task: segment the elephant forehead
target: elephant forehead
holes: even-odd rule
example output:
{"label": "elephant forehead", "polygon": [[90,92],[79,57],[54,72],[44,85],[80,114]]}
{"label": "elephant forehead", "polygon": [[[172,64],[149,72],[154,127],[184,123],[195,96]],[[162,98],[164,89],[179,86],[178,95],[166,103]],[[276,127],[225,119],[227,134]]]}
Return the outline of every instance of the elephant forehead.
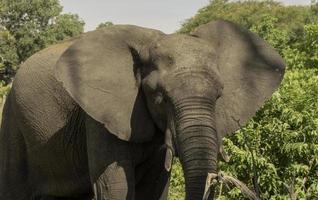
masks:
{"label": "elephant forehead", "polygon": [[214,55],[215,53],[215,49],[205,41],[199,38],[193,37],[193,36],[178,34],[173,34],[163,37],[155,43],[154,44],[152,48],[153,52],[159,54],[167,54],[171,56],[180,57],[189,57],[202,58],[207,56],[208,55]]}

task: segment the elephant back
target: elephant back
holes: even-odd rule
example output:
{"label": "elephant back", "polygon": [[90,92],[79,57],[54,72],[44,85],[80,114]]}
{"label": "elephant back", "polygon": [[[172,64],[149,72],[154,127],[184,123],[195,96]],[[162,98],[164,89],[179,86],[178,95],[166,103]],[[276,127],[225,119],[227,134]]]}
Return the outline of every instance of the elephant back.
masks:
{"label": "elephant back", "polygon": [[69,40],[49,47],[33,55],[21,65],[17,73],[14,81],[12,87],[10,99],[14,105],[15,110],[14,111],[22,128],[24,133],[33,133],[24,135],[27,143],[31,145],[44,143],[57,132],[65,126],[71,116],[73,110],[76,109],[77,105],[64,89],[61,83],[57,81],[54,75],[54,68],[57,61],[61,55],[73,42],[73,40]]}

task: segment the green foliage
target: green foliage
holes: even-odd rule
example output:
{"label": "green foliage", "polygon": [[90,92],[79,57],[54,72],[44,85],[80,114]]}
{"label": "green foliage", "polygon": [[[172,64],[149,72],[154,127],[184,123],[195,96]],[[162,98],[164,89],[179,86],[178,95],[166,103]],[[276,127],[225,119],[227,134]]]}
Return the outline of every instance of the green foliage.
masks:
{"label": "green foliage", "polygon": [[17,50],[15,44],[15,39],[10,33],[10,32],[4,29],[0,30],[0,71],[4,70],[5,66],[12,68],[18,65],[18,59]]}
{"label": "green foliage", "polygon": [[15,38],[15,45],[19,62],[23,61],[36,52],[44,48],[48,45],[63,39],[77,35],[83,32],[83,28],[84,22],[79,19],[77,15],[65,14],[61,15],[62,8],[60,5],[58,0],[0,0],[0,5],[2,5],[0,15],[0,19],[1,25]]}
{"label": "green foliage", "polygon": [[11,85],[6,85],[4,82],[0,81],[0,106],[1,104],[3,99],[8,93],[11,87]]}
{"label": "green foliage", "polygon": [[[318,199],[318,190],[314,190],[317,186],[318,182],[317,178],[318,172],[318,102],[318,70],[314,69],[307,69],[305,70],[296,70],[287,72],[280,90],[274,94],[270,101],[267,102],[250,123],[236,134],[225,140],[225,147],[227,151],[232,157],[230,163],[224,163],[220,162],[220,168],[228,173],[232,174],[247,183],[252,187],[253,185],[251,181],[253,175],[251,155],[247,148],[247,144],[256,156],[256,168],[259,174],[258,180],[262,193],[263,199],[276,199],[287,198],[289,194],[284,183],[290,185],[295,178],[295,192],[299,198],[310,199]],[[229,197],[234,198],[230,193]]]}
{"label": "green foliage", "polygon": [[4,83],[6,83],[10,82],[12,76],[14,71],[16,70],[16,66],[18,65],[18,59],[17,50],[15,45],[16,39],[10,34],[11,33],[3,28],[0,28],[0,80],[4,81]]}
{"label": "green foliage", "polygon": [[285,49],[283,54],[286,61],[288,65],[292,68],[318,68],[318,24],[316,23],[312,23],[314,24],[310,24],[304,25],[304,30],[302,34],[298,37],[296,41],[287,48]]}
{"label": "green foliage", "polygon": [[98,29],[106,27],[113,26],[114,24],[112,22],[108,21],[107,22],[101,23],[100,23],[96,29]]}
{"label": "green foliage", "polygon": [[242,26],[249,29],[249,28],[263,20],[264,16],[271,16],[277,18],[277,21],[280,27],[286,29],[290,31],[295,31],[300,29],[304,23],[314,19],[313,16],[318,15],[318,13],[310,12],[311,8],[307,6],[285,6],[277,2],[271,0],[263,1],[254,0],[242,1],[216,0],[212,0],[209,5],[199,10],[197,14],[193,17],[185,21],[180,31],[181,32],[189,32],[199,25],[204,24],[212,20],[219,19],[223,19],[231,21],[241,25]]}
{"label": "green foliage", "polygon": [[2,112],[4,104],[5,98],[5,97],[8,93],[11,87],[11,85],[6,85],[5,82],[1,81],[0,82],[0,128],[1,128]]}
{"label": "green foliage", "polygon": [[16,44],[20,61],[24,61],[24,60],[35,52],[43,48],[45,43],[42,39],[42,34],[46,32],[50,22],[51,18],[58,16],[62,9],[57,0],[51,0],[47,1],[35,0],[27,1],[29,0],[0,0],[4,6],[4,8],[0,16],[1,23],[15,38],[18,44]]}
{"label": "green foliage", "polygon": [[272,46],[281,54],[282,54],[284,50],[289,44],[290,37],[287,30],[280,28],[277,18],[266,14],[267,15],[263,15],[263,18],[257,24],[253,24],[250,28],[251,31],[254,32],[262,38],[264,39]]}
{"label": "green foliage", "polygon": [[185,190],[184,186],[185,182],[181,165],[178,159],[175,159],[174,162],[171,175],[170,184],[169,195],[168,199],[171,200],[176,200],[185,199]]}
{"label": "green foliage", "polygon": [[70,38],[80,35],[84,31],[84,27],[85,23],[80,19],[78,15],[74,14],[62,14],[58,16],[54,19],[54,24],[49,27],[43,39],[45,41],[46,39],[46,45],[47,45]]}
{"label": "green foliage", "polygon": [[11,88],[11,85],[6,85],[6,83],[2,81],[0,81],[0,126],[1,124],[2,110],[5,98]]}
{"label": "green foliage", "polygon": [[264,15],[262,20],[257,24],[251,26],[250,30],[256,33],[274,47],[284,58],[287,64],[288,68],[296,69],[313,68],[317,68],[318,64],[318,24],[316,23],[305,24],[301,27],[302,31],[298,35],[297,37],[294,36],[295,32],[291,32],[286,29],[280,27],[278,23],[278,19],[275,17],[267,15]]}

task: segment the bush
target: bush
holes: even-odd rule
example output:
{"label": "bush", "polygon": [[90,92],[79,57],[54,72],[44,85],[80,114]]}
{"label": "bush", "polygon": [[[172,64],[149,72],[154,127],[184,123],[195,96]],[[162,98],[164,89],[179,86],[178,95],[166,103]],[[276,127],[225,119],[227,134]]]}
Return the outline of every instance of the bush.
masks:
{"label": "bush", "polygon": [[5,83],[0,81],[0,124],[1,126],[2,115],[2,111],[4,103],[5,97],[9,91],[11,87],[10,85],[6,85],[5,87]]}
{"label": "bush", "polygon": [[[262,193],[263,199],[288,199],[289,194],[285,185],[291,185],[294,181],[295,192],[298,198],[311,199],[318,199],[318,190],[316,190],[318,185],[317,175],[318,159],[318,82],[318,70],[314,69],[288,71],[281,87],[249,123],[248,125],[234,135],[225,139],[225,148],[232,157],[230,163],[224,163],[220,162],[220,169],[230,174],[232,174],[252,187],[252,181],[253,174],[251,153],[247,147],[249,147],[255,156],[257,170],[259,175],[258,180]],[[230,192],[229,197],[234,198]]]}
{"label": "bush", "polygon": [[318,24],[306,24],[308,25],[304,25],[304,30],[303,32],[292,45],[284,50],[283,53],[285,59],[290,68],[296,68],[300,69],[305,68],[318,68]]}
{"label": "bush", "polygon": [[5,85],[5,83],[0,81],[0,99],[1,99],[5,98],[3,97],[7,95],[11,87],[11,85]]}
{"label": "bush", "polygon": [[185,182],[181,165],[178,159],[175,159],[174,162],[172,169],[171,177],[170,182],[169,195],[168,199],[171,200],[176,200],[185,199],[185,190],[184,185],[185,187]]}

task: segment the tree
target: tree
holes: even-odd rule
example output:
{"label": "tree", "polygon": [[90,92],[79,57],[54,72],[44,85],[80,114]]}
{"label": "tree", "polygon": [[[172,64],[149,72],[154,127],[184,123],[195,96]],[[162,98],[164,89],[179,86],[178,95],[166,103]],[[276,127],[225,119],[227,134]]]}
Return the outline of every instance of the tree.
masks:
{"label": "tree", "polygon": [[55,41],[60,41],[65,39],[74,37],[79,35],[84,32],[84,27],[85,23],[81,20],[80,19],[78,15],[74,14],[62,14],[58,16],[57,16],[55,20],[53,25],[49,27],[46,33],[45,38],[47,40],[47,44],[51,44],[57,42]]}
{"label": "tree", "polygon": [[251,25],[250,29],[253,33],[254,32],[264,39],[271,45],[281,54],[282,54],[285,48],[289,46],[290,37],[289,32],[285,29],[280,27],[278,23],[278,18],[270,15],[268,14],[264,14],[259,22]]}
{"label": "tree", "polygon": [[277,22],[279,27],[289,30],[294,30],[301,29],[302,25],[310,20],[312,13],[309,11],[311,10],[310,6],[285,6],[277,2],[272,0],[260,1],[256,0],[240,1],[218,0],[212,0],[209,5],[199,10],[197,14],[193,18],[188,19],[184,22],[180,32],[188,32],[192,30],[199,25],[206,23],[212,20],[219,19],[224,19],[232,21],[248,29],[262,21],[265,16],[271,16],[277,18]]}
{"label": "tree", "polygon": [[83,28],[84,22],[75,15],[67,14],[61,15],[62,9],[58,0],[0,0],[0,5],[2,5],[2,9],[0,15],[0,19],[1,25],[5,27],[15,39],[15,41],[19,62],[26,60],[29,56],[42,49],[48,45],[60,40],[77,35],[83,32]]}

